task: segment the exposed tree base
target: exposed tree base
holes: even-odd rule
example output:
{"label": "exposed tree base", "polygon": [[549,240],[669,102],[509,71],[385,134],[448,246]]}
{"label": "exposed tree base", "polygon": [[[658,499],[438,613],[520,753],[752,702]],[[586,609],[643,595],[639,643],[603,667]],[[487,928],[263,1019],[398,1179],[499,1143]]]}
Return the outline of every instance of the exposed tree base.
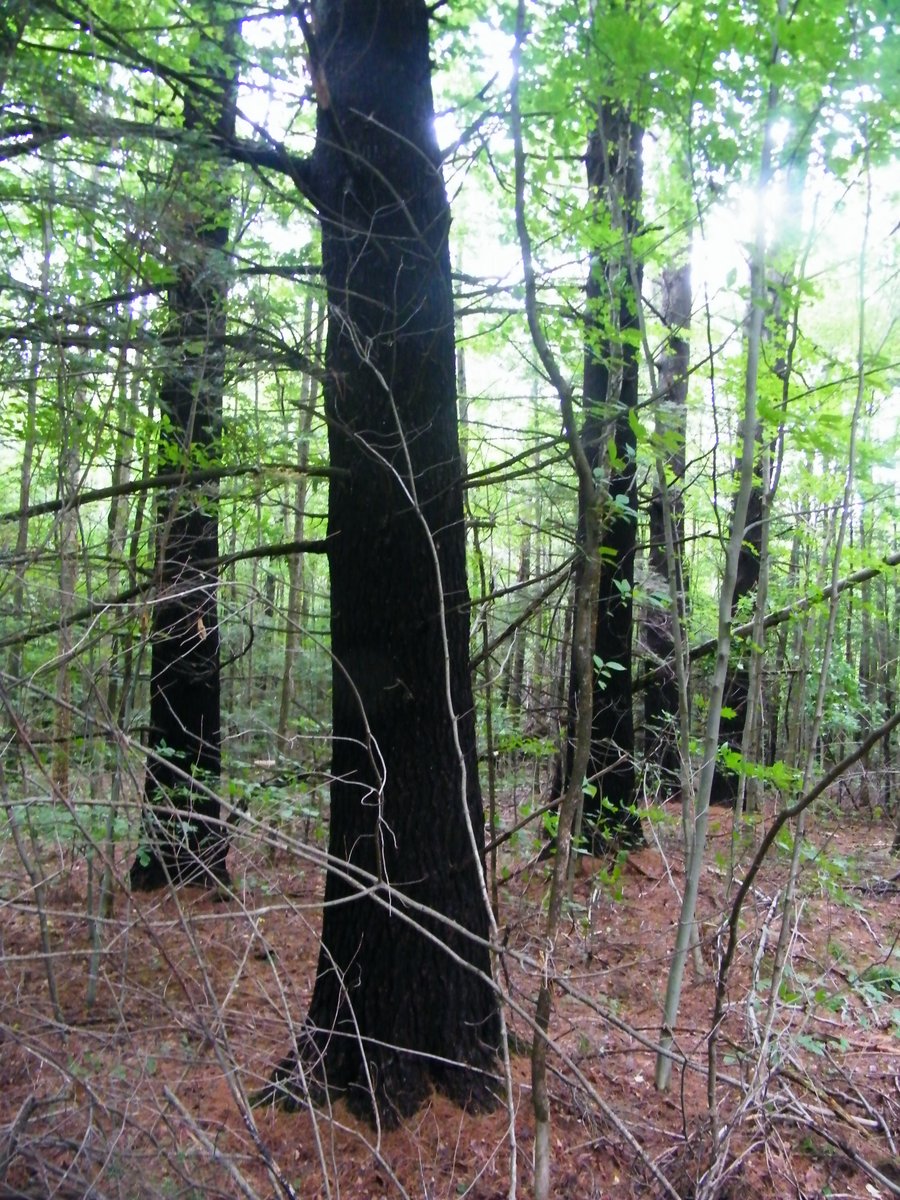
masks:
{"label": "exposed tree base", "polygon": [[643,848],[648,844],[638,814],[624,813],[611,820],[595,824],[585,814],[583,831],[587,852],[594,857],[603,857],[623,851]]}
{"label": "exposed tree base", "polygon": [[738,789],[738,775],[733,772],[724,770],[717,767],[715,771],[709,800],[710,806],[730,809],[734,809],[737,803]]}
{"label": "exposed tree base", "polygon": [[223,862],[214,865],[205,863],[192,856],[189,861],[176,860],[165,864],[160,857],[152,852],[141,850],[130,869],[129,878],[131,892],[153,892],[172,886],[178,887],[195,886],[213,889],[231,886],[231,878],[227,868]]}
{"label": "exposed tree base", "polygon": [[343,1099],[351,1113],[362,1120],[391,1130],[418,1111],[434,1091],[445,1096],[467,1113],[490,1113],[500,1102],[501,1081],[495,1072],[496,1058],[486,1047],[477,1056],[485,1060],[479,1065],[449,1064],[393,1047],[375,1047],[364,1061],[356,1038],[343,1038],[332,1031],[306,1031],[299,1041],[300,1059],[292,1052],[275,1067],[270,1082],[250,1099],[253,1106],[272,1105],[291,1113],[309,1106],[324,1106]]}

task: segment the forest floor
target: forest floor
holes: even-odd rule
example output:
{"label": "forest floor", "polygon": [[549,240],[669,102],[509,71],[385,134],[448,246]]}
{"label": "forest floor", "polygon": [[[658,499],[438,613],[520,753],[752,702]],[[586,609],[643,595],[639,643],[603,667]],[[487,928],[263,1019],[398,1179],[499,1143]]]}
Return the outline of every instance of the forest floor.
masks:
{"label": "forest floor", "polygon": [[[512,1124],[519,1197],[531,1196],[532,1119],[528,1022],[510,1009],[513,1039],[511,1108],[470,1116],[438,1096],[396,1130],[377,1132],[349,1116],[342,1106],[293,1114],[245,1106],[290,1045],[290,1018],[299,1023],[306,1011],[316,967],[322,872],[302,849],[272,857],[246,827],[232,856],[236,898],[225,903],[196,888],[175,895],[131,896],[121,889],[109,920],[90,923],[86,859],[72,844],[32,844],[29,865],[44,876],[37,891],[10,839],[0,859],[0,1197],[141,1200],[146,1197],[286,1197],[373,1200],[377,1197],[494,1199],[510,1195]],[[653,822],[654,844],[616,863],[580,862],[553,962],[559,980],[552,1019],[553,1195],[577,1200],[662,1196],[651,1162],[679,1197],[877,1198],[900,1194],[900,902],[888,819],[830,809],[813,816],[804,856],[798,924],[771,1017],[771,1035],[762,1054],[779,917],[777,898],[787,876],[791,847],[776,845],[747,900],[721,1041],[718,1116],[726,1134],[711,1171],[706,1055],[731,841],[731,814],[714,812],[700,902],[703,972],[688,968],[675,1046],[687,1059],[664,1094],[654,1089],[654,1052],[683,879],[676,813]],[[504,847],[500,888],[504,986],[525,1013],[532,1013],[539,978],[526,963],[539,955],[549,864],[536,862],[534,841],[520,837]],[[738,877],[761,833],[762,822],[746,827]]]}

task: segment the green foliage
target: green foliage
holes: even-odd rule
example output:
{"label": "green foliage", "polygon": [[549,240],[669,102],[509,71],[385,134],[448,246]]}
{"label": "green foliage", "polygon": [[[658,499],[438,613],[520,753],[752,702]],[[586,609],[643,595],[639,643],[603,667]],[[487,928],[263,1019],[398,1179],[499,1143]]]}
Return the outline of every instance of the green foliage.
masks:
{"label": "green foliage", "polygon": [[719,759],[726,768],[738,774],[767,783],[780,792],[791,794],[795,793],[801,780],[801,772],[780,760],[769,765],[745,759],[739,752],[731,750],[728,746],[723,746],[719,753]]}
{"label": "green foliage", "polygon": [[[102,844],[109,835],[117,842],[128,842],[134,834],[133,826],[129,816],[120,811],[115,813],[110,827],[109,822],[110,808],[106,805],[83,802],[71,804],[63,804],[57,801],[30,800],[14,803],[11,807],[13,820],[21,825],[38,844],[57,845],[82,855],[92,847]],[[1,814],[0,819],[0,842],[11,836],[8,814]]]}
{"label": "green foliage", "polygon": [[620,663],[609,661],[604,661],[599,655],[593,655],[593,661],[599,689],[603,692],[610,681],[613,672],[621,672],[625,670],[624,666]]}

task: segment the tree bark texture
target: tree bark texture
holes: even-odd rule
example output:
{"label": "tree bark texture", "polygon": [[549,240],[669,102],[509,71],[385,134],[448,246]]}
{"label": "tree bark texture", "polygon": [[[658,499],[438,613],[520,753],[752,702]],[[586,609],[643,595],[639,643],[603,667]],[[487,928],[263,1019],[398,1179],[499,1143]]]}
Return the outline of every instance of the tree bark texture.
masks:
{"label": "tree bark texture", "polygon": [[[738,612],[740,603],[755,593],[759,580],[763,522],[763,483],[761,475],[762,448],[760,442],[762,430],[758,426],[755,439],[756,455],[754,464],[753,485],[750,493],[745,526],[738,561],[737,573],[731,611],[734,618]],[[719,729],[719,746],[728,753],[741,754],[749,687],[749,647],[746,640],[735,638],[724,692],[722,716]],[[719,758],[716,763],[710,800],[713,805],[734,807],[738,795],[739,775]],[[743,464],[738,457],[735,468],[735,477],[740,478]]]}
{"label": "tree bark texture", "polygon": [[[131,871],[131,888],[150,891],[168,883],[210,885],[227,880],[227,838],[216,793],[221,771],[220,689],[220,642],[217,599],[218,570],[207,565],[218,558],[218,492],[214,482],[203,487],[177,487],[165,495],[157,511],[157,593],[152,612],[151,643],[150,722],[141,845]],[[179,257],[169,295],[168,361],[163,366],[159,396],[161,419],[160,470],[181,464],[188,473],[200,454],[201,464],[214,457],[221,433],[227,276],[225,251],[229,235],[229,200],[224,161],[207,147],[206,137],[232,138],[235,126],[236,76],[228,61],[233,30],[229,27],[219,40],[207,43],[217,62],[184,99],[183,126],[192,141],[175,163],[182,179]]]}
{"label": "tree bark texture", "polygon": [[327,873],[321,951],[303,1042],[313,1056],[313,1076],[360,1113],[389,1123],[415,1110],[433,1086],[465,1105],[488,1104],[500,1026],[487,949],[488,915],[481,871],[484,817],[478,780],[473,703],[468,667],[468,614],[461,464],[458,441],[453,316],[448,239],[450,218],[434,131],[427,5],[420,0],[324,0],[315,7],[314,50],[319,112],[310,177],[321,219],[323,261],[329,301],[325,395],[331,466],[329,505],[333,719],[330,854],[336,867]]}
{"label": "tree bark texture", "polygon": [[[631,417],[636,408],[638,389],[637,302],[628,263],[630,241],[638,229],[642,182],[642,130],[624,109],[604,100],[587,155],[588,183],[600,208],[619,216],[621,252],[595,252],[592,257],[586,292],[583,447],[595,476],[608,469],[608,503],[605,511],[596,628],[592,736],[583,809],[583,829],[591,850],[598,854],[612,848],[644,844],[640,819],[634,809],[635,785],[632,673],[633,587],[636,538],[636,436]],[[579,536],[583,536],[584,511],[579,513]]]}
{"label": "tree bark texture", "polygon": [[[658,435],[675,441],[667,456],[669,507],[673,523],[672,538],[675,549],[675,563],[670,565],[667,554],[664,515],[664,496],[659,485],[651,497],[649,516],[649,560],[652,571],[665,583],[669,582],[670,567],[674,567],[679,608],[678,618],[683,618],[686,604],[686,565],[684,557],[684,506],[683,491],[685,466],[686,410],[690,353],[688,337],[691,309],[690,267],[686,265],[664,273],[662,315],[669,332],[668,353],[658,365],[662,410],[657,420]],[[665,597],[660,604],[649,610],[646,625],[646,638],[652,661],[660,662],[663,669],[647,686],[645,693],[646,758],[658,771],[663,798],[669,799],[680,791],[680,753],[676,719],[679,710],[678,687],[674,662],[673,614],[668,600],[668,589],[660,588]]]}

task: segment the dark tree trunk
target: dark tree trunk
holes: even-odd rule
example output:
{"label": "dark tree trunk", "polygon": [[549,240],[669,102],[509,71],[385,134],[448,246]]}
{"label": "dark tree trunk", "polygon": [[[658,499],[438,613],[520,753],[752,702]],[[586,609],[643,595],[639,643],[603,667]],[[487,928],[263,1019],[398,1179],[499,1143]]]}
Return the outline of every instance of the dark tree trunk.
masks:
{"label": "dark tree trunk", "polygon": [[[680,758],[677,718],[679,707],[678,689],[674,664],[673,615],[669,600],[669,567],[664,520],[664,497],[657,486],[651,498],[649,516],[649,565],[663,586],[657,587],[660,597],[659,605],[649,610],[646,625],[647,646],[654,664],[660,663],[664,670],[650,682],[645,692],[646,759],[658,770],[662,797],[667,800],[680,794]],[[657,420],[657,434],[675,439],[676,443],[667,457],[669,508],[672,516],[679,617],[684,615],[687,589],[684,560],[684,502],[682,492],[685,468],[686,410],[690,347],[686,334],[690,324],[691,304],[690,270],[688,265],[664,274],[663,318],[669,331],[668,353],[659,364],[659,381],[663,414]]]}
{"label": "dark tree trunk", "polygon": [[[764,431],[760,423],[757,427],[753,486],[750,496],[732,603],[732,616],[737,615],[741,603],[753,596],[753,605],[766,604],[765,588],[760,598],[761,557],[768,544],[766,528],[772,508],[780,468],[770,470],[772,457],[779,453],[779,434],[772,440],[766,453],[763,443]],[[710,804],[733,807],[737,804],[740,788],[740,776],[734,766],[729,766],[727,758],[746,753],[744,742],[751,674],[752,638],[733,639],[730,664],[723,697],[723,712],[719,733],[720,756],[715,768]],[[767,356],[767,367],[782,384],[782,413],[786,412],[794,351],[797,337],[797,308],[790,319],[782,308],[790,277],[772,274],[769,279],[767,312],[763,334],[772,356]],[[747,731],[759,738],[759,746],[751,746],[750,754],[764,762],[764,747],[767,737],[768,713],[757,710],[758,730]],[[735,464],[735,478],[739,480],[743,463],[739,457]],[[739,614],[742,621],[752,620],[753,612]]]}
{"label": "dark tree trunk", "polygon": [[[329,309],[325,396],[332,475],[329,497],[333,719],[330,855],[340,866],[327,874],[321,952],[303,1039],[314,1079],[346,1098],[353,1110],[371,1117],[374,1105],[387,1123],[415,1110],[433,1086],[465,1105],[489,1104],[500,1023],[487,950],[488,914],[480,872],[484,835],[468,657],[468,608],[448,238],[450,218],[433,126],[427,5],[421,0],[323,0],[317,5],[314,45],[319,111],[310,185],[320,213]],[[297,1092],[289,1059],[275,1073],[282,1090]]]}
{"label": "dark tree trunk", "polygon": [[[220,644],[217,603],[218,497],[213,487],[176,489],[159,504],[156,546],[157,593],[152,616],[151,647],[150,725],[141,844],[131,870],[131,888],[149,891],[171,883],[210,885],[227,881],[227,839],[217,796],[221,763],[220,700]],[[207,42],[218,61],[184,100],[183,127],[197,139],[176,160],[183,184],[180,200],[184,210],[174,281],[169,290],[168,358],[162,369],[159,402],[163,423],[160,435],[160,470],[171,470],[173,459],[190,470],[200,450],[204,466],[215,454],[220,435],[224,381],[224,344],[227,271],[225,252],[229,234],[229,203],[224,161],[204,144],[204,135],[233,138],[235,126],[235,73],[227,64],[234,34],[229,30],[219,42]]]}
{"label": "dark tree trunk", "polygon": [[[748,639],[736,639],[732,643],[731,658],[724,690],[722,716],[719,729],[719,750],[727,755],[741,753],[749,688]],[[743,540],[740,550],[731,611],[733,617],[737,614],[740,603],[755,592],[759,581],[763,510],[763,485],[760,473],[761,448],[757,455],[753,486],[749,499]],[[720,758],[716,763],[710,799],[711,804],[733,808],[737,800],[739,774]],[[739,457],[735,465],[735,477],[740,479],[741,461]],[[761,430],[757,430],[757,447],[760,447]],[[741,620],[750,620],[753,614],[743,614]]]}
{"label": "dark tree trunk", "polygon": [[[592,259],[586,294],[583,443],[591,465],[596,471],[609,470],[609,504],[604,520],[596,634],[592,736],[583,828],[593,851],[641,845],[645,840],[635,808],[634,725],[632,706],[633,581],[636,538],[636,436],[632,421],[638,394],[637,300],[628,264],[628,249],[639,224],[642,181],[641,147],[643,131],[623,109],[604,101],[587,156],[588,181],[594,196],[610,213],[621,212],[623,245],[620,253],[595,253]],[[611,462],[607,462],[610,437],[615,447]]]}

